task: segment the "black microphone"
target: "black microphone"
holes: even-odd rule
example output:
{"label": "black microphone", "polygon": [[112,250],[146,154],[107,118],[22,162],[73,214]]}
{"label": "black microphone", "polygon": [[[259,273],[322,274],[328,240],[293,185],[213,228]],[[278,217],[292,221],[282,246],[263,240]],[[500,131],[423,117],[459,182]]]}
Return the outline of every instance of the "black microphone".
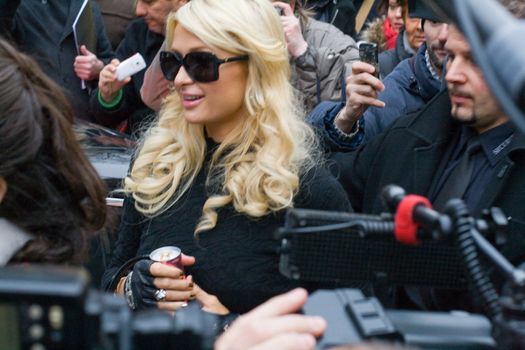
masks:
{"label": "black microphone", "polygon": [[[427,199],[423,197],[411,195],[407,197],[405,191],[400,187],[396,185],[386,185],[382,191],[382,197],[384,205],[392,212],[396,212],[395,229],[395,236],[398,241],[405,244],[417,244],[420,240],[429,238],[438,240],[450,235],[453,229],[451,220],[449,216],[443,215],[432,209]],[[410,200],[410,204],[405,202]],[[420,229],[414,229],[415,226]]]}

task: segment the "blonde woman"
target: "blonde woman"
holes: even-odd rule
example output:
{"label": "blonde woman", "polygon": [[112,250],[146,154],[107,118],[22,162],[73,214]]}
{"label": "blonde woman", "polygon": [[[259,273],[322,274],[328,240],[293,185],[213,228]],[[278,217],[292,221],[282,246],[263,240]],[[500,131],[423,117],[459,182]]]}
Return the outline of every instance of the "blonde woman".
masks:
{"label": "blonde woman", "polygon": [[121,279],[116,291],[124,294],[132,307],[158,306],[163,309],[175,310],[186,305],[186,300],[195,298],[203,304],[204,309],[221,313],[233,312],[243,313],[273,296],[294,288],[295,284],[278,274],[278,242],[273,239],[274,231],[281,225],[286,208],[297,207],[345,211],[351,209],[341,186],[319,163],[315,155],[315,139],[312,131],[302,120],[289,79],[290,71],[284,35],[278,14],[269,0],[193,0],[167,19],[167,36],[168,50],[160,54],[161,66],[167,79],[173,81],[174,89],[162,108],[158,121],[146,134],[125,184],[125,189],[130,195],[126,202],[118,240],[111,265],[103,277],[106,288],[119,266],[134,256],[146,254],[161,246],[178,246],[183,251],[186,278],[180,278],[183,272],[174,267],[145,260],[135,265],[131,274]]}

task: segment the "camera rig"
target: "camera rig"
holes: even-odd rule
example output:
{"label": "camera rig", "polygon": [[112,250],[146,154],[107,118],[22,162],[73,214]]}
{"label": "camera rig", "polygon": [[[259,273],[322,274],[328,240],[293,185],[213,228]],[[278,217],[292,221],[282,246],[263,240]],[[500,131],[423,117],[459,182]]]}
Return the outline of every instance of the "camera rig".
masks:
{"label": "camera rig", "polygon": [[[306,312],[320,315],[328,319],[328,330],[319,347],[337,344],[352,343],[371,338],[389,339],[424,348],[493,349],[497,346],[507,349],[525,349],[525,271],[515,268],[483,235],[490,235],[501,242],[507,223],[505,215],[496,207],[486,211],[482,219],[473,219],[462,199],[453,199],[448,202],[443,214],[433,210],[427,198],[406,194],[399,186],[390,185],[383,188],[382,199],[388,212],[378,215],[372,215],[292,209],[287,213],[285,224],[276,234],[281,241],[280,271],[293,280],[356,288],[371,285],[375,291],[388,290],[389,285],[417,288],[447,288],[465,290],[470,286],[479,299],[485,316],[462,313],[441,313],[414,311],[386,310],[375,297],[367,298],[358,289],[323,291],[323,297],[312,296]],[[488,276],[486,260],[506,280],[507,292],[500,296]],[[331,327],[344,325],[353,325],[335,332],[331,331]],[[374,294],[382,299],[381,292]],[[340,334],[348,335],[343,339]],[[316,304],[314,300],[323,300]]]}
{"label": "camera rig", "polygon": [[53,266],[14,265],[0,269],[0,349],[18,350],[49,349],[121,350],[146,349],[212,349],[220,324],[220,317],[201,311],[198,303],[189,303],[188,307],[178,311],[175,316],[159,310],[131,311],[125,301],[121,298],[109,293],[103,293],[89,288],[89,277],[85,270]]}

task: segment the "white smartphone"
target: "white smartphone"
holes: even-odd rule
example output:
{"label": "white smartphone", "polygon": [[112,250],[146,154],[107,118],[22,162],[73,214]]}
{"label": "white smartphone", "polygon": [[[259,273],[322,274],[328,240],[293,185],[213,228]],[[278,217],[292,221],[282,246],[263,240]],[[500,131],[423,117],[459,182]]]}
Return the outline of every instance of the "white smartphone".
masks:
{"label": "white smartphone", "polygon": [[137,53],[132,56],[120,63],[120,64],[117,68],[116,73],[118,81],[123,81],[128,77],[140,71],[145,68],[146,68],[146,64],[143,58],[140,53]]}

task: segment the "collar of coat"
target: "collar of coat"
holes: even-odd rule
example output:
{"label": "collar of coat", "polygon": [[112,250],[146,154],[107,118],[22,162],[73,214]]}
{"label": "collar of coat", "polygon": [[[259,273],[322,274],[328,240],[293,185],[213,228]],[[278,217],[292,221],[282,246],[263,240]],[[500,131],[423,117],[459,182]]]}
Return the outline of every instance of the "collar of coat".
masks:
{"label": "collar of coat", "polygon": [[[447,142],[452,138],[455,133],[461,126],[461,124],[453,120],[450,114],[451,108],[451,103],[447,90],[442,90],[435,97],[426,104],[424,108],[411,114],[399,122],[394,128],[406,128],[415,136],[429,144]],[[510,145],[509,155],[512,159],[512,154],[525,151],[525,136],[517,130]]]}

